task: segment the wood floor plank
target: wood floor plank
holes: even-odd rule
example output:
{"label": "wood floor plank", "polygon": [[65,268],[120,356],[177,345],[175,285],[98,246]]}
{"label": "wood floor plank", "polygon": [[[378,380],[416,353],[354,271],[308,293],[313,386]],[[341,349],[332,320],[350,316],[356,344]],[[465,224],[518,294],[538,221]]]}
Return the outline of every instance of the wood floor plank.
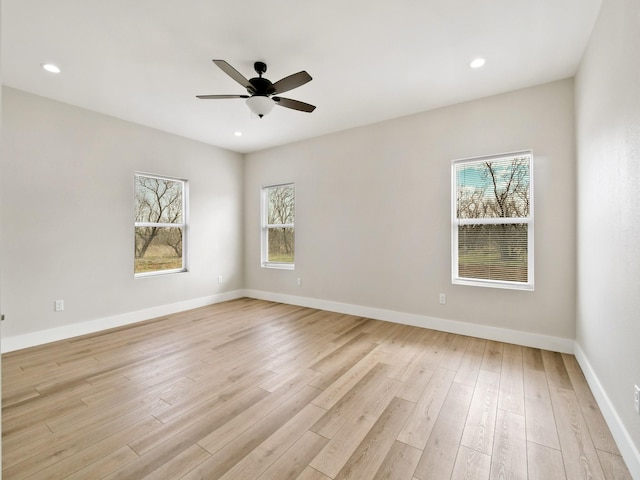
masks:
{"label": "wood floor plank", "polygon": [[265,391],[255,388],[238,397],[222,403],[222,407],[214,410],[211,415],[201,417],[193,423],[185,425],[178,421],[164,425],[149,433],[129,443],[132,449],[141,456],[106,478],[113,479],[125,479],[141,478],[160,468],[165,464],[171,462],[209,433],[225,423],[228,418],[235,418],[267,395]]}
{"label": "wood floor plank", "polygon": [[504,343],[503,354],[504,356],[515,357],[521,364],[523,360],[523,353],[524,347],[514,344]]}
{"label": "wood floor plank", "polygon": [[527,450],[528,458],[527,462],[528,480],[566,480],[564,465],[562,457],[562,453],[558,450],[543,446],[533,442],[527,442]]}
{"label": "wood floor plank", "polygon": [[540,371],[544,371],[544,365],[541,350],[536,348],[527,347],[523,347],[523,366],[527,369]]}
{"label": "wood floor plank", "polygon": [[[237,391],[221,393],[213,401],[204,403],[200,409],[193,409],[178,418],[165,423],[157,429],[131,443],[130,447],[140,455],[145,455],[152,450],[157,449],[156,457],[162,462],[166,455],[178,453],[204,438],[222,426],[228,421],[241,415],[248,409],[265,398],[269,393],[256,387],[246,391]],[[142,463],[149,463],[149,457],[145,457]]]}
{"label": "wood floor plank", "polygon": [[383,392],[387,391],[391,388],[398,388],[399,382],[395,381],[391,382],[387,380],[387,374],[391,371],[391,367],[383,364],[377,364],[358,382],[348,391],[328,411],[311,429],[313,431],[327,438],[332,438],[339,429],[350,419],[361,414],[363,404],[368,404],[372,398],[380,397]]}
{"label": "wood floor plank", "polygon": [[15,450],[25,449],[33,443],[45,438],[51,438],[52,433],[45,423],[39,423],[27,429],[22,430],[19,432],[12,435],[3,435],[2,453],[5,454]]}
{"label": "wood floor plank", "polygon": [[438,368],[430,380],[403,428],[398,436],[398,440],[409,445],[419,449],[424,449],[433,428],[435,424],[455,375],[454,371]]}
{"label": "wood floor plank", "polygon": [[[399,381],[385,378],[378,389],[374,394],[363,400],[359,410],[350,415],[346,416],[345,420],[334,434],[330,436],[330,440],[320,453],[310,462],[310,466],[333,478],[337,475],[361,442],[393,399],[399,388]],[[321,434],[326,428],[317,432]],[[315,425],[312,430],[316,429]]]}
{"label": "wood floor plank", "polygon": [[556,352],[552,352],[545,350],[541,351],[546,374],[549,385],[566,389],[572,389],[572,385],[561,354]]}
{"label": "wood floor plank", "polygon": [[499,342],[491,341],[487,341],[482,361],[480,368],[483,370],[498,373],[498,375],[501,371],[502,363],[502,357],[504,348],[504,344]]}
{"label": "wood floor plank", "polygon": [[185,371],[177,373],[167,373],[161,377],[157,376],[140,381],[133,381],[123,376],[119,376],[111,379],[111,381],[103,383],[99,386],[95,386],[89,393],[80,397],[87,406],[97,408],[102,408],[105,406],[110,406],[116,403],[123,403],[130,400],[134,400],[138,397],[146,393],[153,393],[162,388],[164,397],[169,397],[171,393],[170,387],[184,391],[190,390],[186,384],[194,382],[185,374],[189,371],[185,368]]}
{"label": "wood floor plank", "polygon": [[355,337],[344,345],[340,347],[330,354],[314,364],[310,368],[321,373],[311,385],[320,389],[325,389],[338,379],[373,350],[377,347],[376,343],[366,341],[368,334],[360,333]]}
{"label": "wood floor plank", "polygon": [[357,317],[340,314],[335,314],[340,319],[350,318],[351,322],[351,325],[347,324],[343,325],[337,330],[334,332],[338,335],[331,342],[339,345],[343,345],[352,341],[357,336],[364,334],[367,338],[370,334],[366,331],[371,323],[375,323],[375,321],[361,317]]}
{"label": "wood floor plank", "polygon": [[454,382],[450,389],[415,471],[415,476],[421,480],[437,480],[450,478],[454,467],[459,446],[473,394],[474,388],[466,384]]}
{"label": "wood floor plank", "polygon": [[381,350],[374,350],[370,352],[332,384],[323,391],[313,402],[316,405],[328,410],[332,408],[346,393],[350,391],[381,362],[385,355]]}
{"label": "wood floor plank", "polygon": [[[328,354],[327,344],[339,345],[336,339],[335,322],[344,322],[345,326],[359,323],[354,318],[346,315],[327,315],[327,312],[316,311],[305,318],[306,324],[301,328],[297,330],[295,336],[289,336],[284,345],[282,341],[276,344],[277,354],[271,357],[264,367],[269,370],[279,374],[286,374],[297,371],[303,365],[309,367],[319,361]],[[272,391],[274,389],[262,384],[262,388]],[[316,317],[319,321],[315,321]]]}
{"label": "wood floor plank", "polygon": [[256,368],[255,371],[245,374],[247,375],[228,377],[224,381],[207,382],[203,382],[204,388],[196,387],[190,389],[190,393],[183,392],[179,398],[168,396],[160,392],[158,396],[171,405],[154,415],[165,424],[179,418],[188,418],[192,411],[196,410],[208,409],[213,405],[217,405],[228,397],[235,396],[270,377],[271,373]]}
{"label": "wood floor plank", "polygon": [[182,477],[194,468],[212,456],[197,444],[193,445],[169,460],[150,473],[141,478],[144,480],[158,480],[177,479]]}
{"label": "wood floor plank", "polygon": [[[282,405],[283,402],[287,402],[291,397],[297,398],[296,394],[307,387],[308,380],[314,375],[300,375],[288,384],[277,391],[270,394],[244,411],[239,415],[231,419],[220,427],[199,441],[197,443],[211,453],[215,453],[237,437],[245,432]],[[314,393],[313,398],[318,395],[319,390],[313,388]]]}
{"label": "wood floor plank", "polygon": [[390,480],[395,479],[399,480],[412,478],[412,474],[415,470],[420,458],[422,451],[398,441],[395,441],[383,461],[375,475],[374,480]]}
{"label": "wood floor plank", "polygon": [[453,335],[453,338],[447,349],[446,353],[441,360],[439,366],[443,368],[457,372],[467,347],[470,341],[470,337],[458,335]]}
{"label": "wood floor plank", "polygon": [[75,412],[78,413],[86,409],[87,405],[83,403],[80,399],[68,399],[68,401],[61,397],[51,404],[41,408],[37,408],[32,412],[25,410],[20,415],[12,417],[8,415],[3,415],[3,422],[2,431],[3,435],[10,435],[17,434],[26,429],[32,428],[41,423],[46,423],[49,419]]}
{"label": "wood floor plank", "polygon": [[560,450],[560,445],[558,437],[554,413],[549,392],[545,371],[525,369],[524,373],[525,393],[525,415],[528,440],[537,444]]}
{"label": "wood floor plank", "polygon": [[492,453],[497,410],[498,392],[500,376],[493,372],[481,370],[478,377],[462,438],[461,444],[471,449],[490,455]]}
{"label": "wood floor plank", "polygon": [[332,480],[331,478],[325,475],[311,467],[307,467],[297,478],[297,480]]}
{"label": "wood floor plank", "polygon": [[[438,337],[433,337],[430,342],[425,345],[420,347],[421,352],[418,353],[406,369],[400,370],[394,373],[403,373],[399,376],[393,375],[404,383],[398,394],[399,397],[412,402],[417,402],[436,370],[443,357],[443,353],[441,349],[434,344]],[[388,355],[393,358],[394,356],[390,354]]]}
{"label": "wood floor plank", "polygon": [[220,478],[249,454],[305,407],[319,392],[315,387],[305,386],[284,401],[275,409],[256,423],[254,427],[241,433],[219,449],[207,449],[212,456],[185,475],[183,480],[191,480],[205,478]]}
{"label": "wood floor plank", "polygon": [[3,425],[2,474],[4,479],[48,479],[161,480],[169,479],[316,480],[357,479],[433,480],[506,478],[534,480],[580,479],[607,480],[631,478],[574,356],[349,315],[260,300],[244,298],[169,315],[130,325],[4,354],[2,365]]}
{"label": "wood floor plank", "polygon": [[[82,430],[76,431],[72,429],[63,432],[53,433],[49,436],[33,441],[25,448],[12,450],[3,454],[3,468],[22,465],[41,464],[50,465],[79,452],[101,439],[118,433],[134,426],[141,420],[139,412],[134,411],[114,419],[108,424],[98,426],[91,430]],[[154,428],[161,425],[156,419],[148,416],[153,419]]]}
{"label": "wood floor plank", "polygon": [[589,387],[585,377],[574,356],[563,354],[562,356],[574,391],[578,400],[581,410],[590,432],[595,447],[599,450],[605,451],[620,457],[620,453],[595,399]]}
{"label": "wood floor plank", "polygon": [[[6,388],[7,392],[3,397],[3,405],[5,408],[26,403],[36,398],[40,397],[40,394],[33,385],[21,390],[13,390],[9,388]],[[3,376],[12,375],[4,371]],[[21,381],[28,382],[28,379],[21,378]],[[3,395],[5,388],[3,384]],[[19,377],[19,373],[14,375]]]}
{"label": "wood floor plank", "polygon": [[342,468],[334,478],[336,480],[370,480],[375,476],[386,456],[395,442],[395,438],[405,422],[415,404],[396,397],[389,404],[369,431]]}
{"label": "wood floor plank", "polygon": [[604,473],[607,480],[633,480],[621,456],[610,453],[606,451],[597,450],[598,455]]}
{"label": "wood floor plank", "polygon": [[85,429],[91,430],[114,419],[127,414],[133,411],[139,411],[141,415],[147,414],[156,416],[171,406],[156,394],[152,393],[128,400],[121,403],[115,403],[109,407],[88,407],[79,412],[73,412],[69,414],[60,416],[46,423],[49,428],[54,432],[62,432],[70,430]]}
{"label": "wood floor plank", "polygon": [[256,448],[249,452],[246,456],[223,475],[219,480],[244,480],[248,478],[259,478],[275,461],[279,457],[297,442],[320,417],[325,414],[326,410],[309,403],[297,414],[276,431]]}
{"label": "wood floor plank", "polygon": [[583,417],[574,392],[560,387],[552,387],[550,393],[554,411],[557,412],[556,421],[565,468],[568,480],[575,480],[587,478],[595,480],[606,480],[595,448],[589,434],[588,428]]}
{"label": "wood floor plank", "polygon": [[402,363],[414,356],[415,352],[413,347],[420,342],[422,335],[416,335],[416,332],[410,326],[399,324],[393,329],[388,329],[383,325],[379,324],[376,332],[384,337],[380,343],[382,349],[389,352],[394,352],[395,356],[400,359]]}
{"label": "wood floor plank", "polygon": [[436,370],[427,364],[412,372],[412,376],[402,383],[402,387],[398,393],[398,397],[416,403],[420,398],[425,389],[431,380]]}
{"label": "wood floor plank", "polygon": [[[329,440],[311,431],[306,431],[301,438],[282,455],[262,474],[258,478],[258,480],[290,480],[299,479],[309,463],[324,447]],[[318,473],[318,478],[322,475]]]}
{"label": "wood floor plank", "polygon": [[486,346],[487,342],[481,339],[471,338],[464,354],[462,358],[461,363],[456,373],[455,382],[462,383],[473,386],[475,385]]}
{"label": "wood floor plank", "polygon": [[505,410],[499,409],[497,417],[494,441],[494,446],[491,457],[491,463],[490,480],[510,479],[517,480],[527,480],[527,451],[525,425],[525,420],[524,416]]}
{"label": "wood floor plank", "polygon": [[127,446],[124,446],[101,458],[70,475],[65,477],[65,480],[85,480],[90,478],[97,479],[109,474],[121,468],[138,457],[136,453]]}
{"label": "wood floor plank", "polygon": [[491,456],[469,448],[461,446],[458,451],[456,461],[452,475],[450,480],[488,480],[490,473]]}
{"label": "wood floor plank", "polygon": [[73,444],[73,448],[67,448],[62,456],[55,445],[48,452],[15,465],[6,470],[6,478],[22,479],[27,477],[32,480],[49,479],[62,479],[86,467],[117,450],[120,445],[124,445],[159,426],[160,422],[153,418],[148,418],[137,423],[126,429],[102,439],[98,438],[92,442]]}
{"label": "wood floor plank", "polygon": [[430,331],[426,330],[418,335],[416,331],[402,329],[402,342],[395,341],[397,335],[391,335],[391,338],[386,340],[381,339],[379,349],[387,353],[387,363],[396,367],[391,376],[392,378],[406,382],[416,371],[426,366],[425,363],[424,355],[428,348],[433,343],[433,338]]}
{"label": "wood floor plank", "polygon": [[503,359],[500,379],[498,401],[498,408],[523,416],[525,412],[523,371],[522,356],[516,356],[503,354]]}

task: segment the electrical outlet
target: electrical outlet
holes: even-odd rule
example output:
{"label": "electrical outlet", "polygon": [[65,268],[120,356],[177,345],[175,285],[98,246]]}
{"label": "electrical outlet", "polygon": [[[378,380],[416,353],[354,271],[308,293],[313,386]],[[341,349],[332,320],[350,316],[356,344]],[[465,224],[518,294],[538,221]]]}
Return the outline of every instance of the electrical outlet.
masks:
{"label": "electrical outlet", "polygon": [[637,384],[634,387],[634,407],[637,413],[640,414],[640,388]]}
{"label": "electrical outlet", "polygon": [[442,293],[440,293],[439,296],[439,303],[444,305],[445,303],[446,305],[446,294]]}
{"label": "electrical outlet", "polygon": [[54,306],[54,310],[55,312],[59,312],[64,310],[64,300],[55,300]]}
{"label": "electrical outlet", "polygon": [[223,279],[222,275],[219,275],[218,278],[218,283],[221,284],[223,283]]}
{"label": "electrical outlet", "polygon": [[296,282],[297,284],[297,286],[301,286],[301,277],[298,277]]}

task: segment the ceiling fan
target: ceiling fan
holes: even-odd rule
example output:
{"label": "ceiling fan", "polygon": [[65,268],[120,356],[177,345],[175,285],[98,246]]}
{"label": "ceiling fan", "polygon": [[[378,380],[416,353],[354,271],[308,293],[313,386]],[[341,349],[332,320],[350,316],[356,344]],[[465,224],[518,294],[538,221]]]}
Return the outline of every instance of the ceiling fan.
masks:
{"label": "ceiling fan", "polygon": [[247,79],[226,61],[222,60],[212,60],[221,70],[246,89],[249,95],[196,95],[200,99],[216,99],[245,98],[250,109],[261,118],[270,112],[274,105],[310,113],[317,107],[297,100],[275,96],[276,95],[294,89],[312,80],[312,78],[305,70],[288,76],[274,83],[261,76],[267,71],[267,65],[263,62],[258,61],[253,64],[258,77]]}

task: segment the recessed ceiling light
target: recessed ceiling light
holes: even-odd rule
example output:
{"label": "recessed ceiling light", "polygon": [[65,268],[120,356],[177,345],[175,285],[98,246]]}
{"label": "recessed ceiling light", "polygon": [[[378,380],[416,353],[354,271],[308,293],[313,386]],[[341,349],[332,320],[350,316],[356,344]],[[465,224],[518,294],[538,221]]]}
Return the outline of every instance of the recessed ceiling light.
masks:
{"label": "recessed ceiling light", "polygon": [[236,137],[240,137],[242,136],[242,132],[238,131],[235,131],[234,134]]}
{"label": "recessed ceiling light", "polygon": [[469,66],[472,68],[479,68],[485,65],[486,61],[486,59],[482,58],[476,58],[470,62]]}
{"label": "recessed ceiling light", "polygon": [[61,71],[59,67],[53,64],[47,63],[46,64],[42,64],[42,68],[51,73],[60,73]]}

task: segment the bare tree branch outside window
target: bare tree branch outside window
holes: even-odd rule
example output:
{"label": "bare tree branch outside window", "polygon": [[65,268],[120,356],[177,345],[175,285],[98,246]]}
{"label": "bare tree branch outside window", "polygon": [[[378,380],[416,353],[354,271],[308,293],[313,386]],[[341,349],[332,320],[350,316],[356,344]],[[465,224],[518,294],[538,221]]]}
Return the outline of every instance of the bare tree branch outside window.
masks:
{"label": "bare tree branch outside window", "polygon": [[180,271],[184,269],[183,250],[185,203],[185,182],[181,180],[135,174],[135,266],[134,270],[136,274],[155,272]]}
{"label": "bare tree branch outside window", "polygon": [[266,218],[263,222],[263,264],[288,264],[293,265],[295,249],[295,230],[294,226],[295,214],[295,190],[293,184],[266,187],[263,191],[263,199]]}

